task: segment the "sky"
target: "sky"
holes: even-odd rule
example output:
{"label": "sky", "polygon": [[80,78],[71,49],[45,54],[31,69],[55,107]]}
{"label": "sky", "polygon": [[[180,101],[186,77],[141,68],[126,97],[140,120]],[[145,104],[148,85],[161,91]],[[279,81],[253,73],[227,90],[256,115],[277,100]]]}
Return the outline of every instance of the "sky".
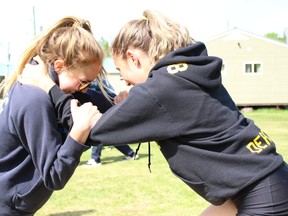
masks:
{"label": "sky", "polygon": [[24,48],[25,48],[34,34],[34,28],[38,34],[41,28],[46,28],[65,16],[70,15],[74,15],[89,20],[92,26],[94,36],[98,39],[103,38],[110,42],[123,24],[132,19],[137,19],[142,17],[143,10],[148,9],[157,10],[179,23],[187,27],[192,35],[196,40],[203,41],[207,40],[235,27],[263,37],[267,33],[275,32],[283,38],[284,30],[288,28],[288,0],[202,0],[200,1],[190,0],[85,0],[10,0],[0,2],[0,63],[7,63],[9,54],[10,58],[9,62],[13,64],[17,61]]}

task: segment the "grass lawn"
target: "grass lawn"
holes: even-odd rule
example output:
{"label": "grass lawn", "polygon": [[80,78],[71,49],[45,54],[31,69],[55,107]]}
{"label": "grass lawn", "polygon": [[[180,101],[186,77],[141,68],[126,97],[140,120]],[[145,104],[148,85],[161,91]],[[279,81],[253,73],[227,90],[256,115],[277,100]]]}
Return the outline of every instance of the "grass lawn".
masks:
{"label": "grass lawn", "polygon": [[[186,216],[197,216],[205,208],[210,204],[200,197],[181,181],[171,173],[168,166],[157,145],[152,142],[152,148],[151,167],[152,173],[150,173],[147,166],[148,160],[147,150],[148,145],[142,144],[139,153],[140,159],[133,161],[122,161],[123,155],[113,147],[109,152],[106,148],[102,152],[102,166],[91,168],[87,168],[82,166],[90,157],[90,149],[82,155],[80,166],[76,170],[71,179],[63,190],[55,192],[50,199],[45,205],[35,216],[131,216],[129,215],[144,216],[150,215],[157,216],[173,216],[177,215]],[[254,120],[276,143],[279,151],[288,162],[288,110],[281,110],[261,109],[248,113],[244,115]],[[137,145],[131,145],[132,149],[136,149]]]}

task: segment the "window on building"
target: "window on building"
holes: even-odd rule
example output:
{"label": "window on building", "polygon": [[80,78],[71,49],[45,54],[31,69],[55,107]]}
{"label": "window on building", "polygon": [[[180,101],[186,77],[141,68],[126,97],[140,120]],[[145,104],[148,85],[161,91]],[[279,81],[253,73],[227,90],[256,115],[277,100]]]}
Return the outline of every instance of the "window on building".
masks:
{"label": "window on building", "polygon": [[244,70],[244,71],[246,74],[250,74],[261,73],[262,71],[262,64],[260,63],[245,63]]}

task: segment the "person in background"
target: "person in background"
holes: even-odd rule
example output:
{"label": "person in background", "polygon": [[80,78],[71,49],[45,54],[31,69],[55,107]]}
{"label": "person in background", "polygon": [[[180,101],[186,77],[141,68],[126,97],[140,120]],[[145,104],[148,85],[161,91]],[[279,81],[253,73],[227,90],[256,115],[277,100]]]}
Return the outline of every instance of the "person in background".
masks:
{"label": "person in background", "polygon": [[[57,124],[59,120],[53,104],[49,96],[41,89],[28,85],[22,84],[16,80],[20,78],[25,65],[29,68],[29,62],[36,64],[40,62],[39,67],[52,78],[51,83],[55,84],[66,93],[72,93],[76,91],[85,91],[89,84],[98,77],[102,77],[102,71],[103,51],[92,34],[90,23],[86,20],[76,17],[64,17],[40,35],[35,40],[24,52],[17,69],[5,83],[1,83],[2,88],[5,88],[5,97],[0,109],[0,185],[1,189],[0,204],[0,216],[32,216],[44,205],[55,190],[61,190],[72,176],[80,161],[81,154],[89,148],[85,143],[92,127],[101,115],[97,107],[88,102],[79,106],[78,101],[74,99],[70,101],[73,124],[69,129],[67,138],[63,141]],[[48,83],[35,80],[42,88],[46,88]],[[37,79],[35,76],[29,79]]]}
{"label": "person in background", "polygon": [[[110,82],[108,82],[107,78],[106,78],[102,80],[102,85],[100,86],[97,81],[95,81],[88,87],[87,92],[83,93],[84,92],[76,92],[72,95],[81,102],[79,103],[92,102],[93,105],[97,106],[98,110],[102,113],[104,113],[113,106],[114,102],[114,97],[117,95],[114,93],[114,89]],[[87,167],[93,167],[101,165],[101,154],[103,147],[102,145],[98,145],[96,146],[92,146],[91,157],[84,166]],[[127,144],[123,145],[115,146],[115,148],[121,152],[124,156],[123,160],[135,160],[139,158],[139,155],[135,153],[133,149]]]}
{"label": "person in background", "polygon": [[[221,76],[222,59],[214,56],[209,56],[205,44],[190,37],[189,30],[161,14],[154,11],[145,10],[141,18],[132,20],[126,23],[117,34],[112,44],[112,54],[115,65],[128,85],[133,85],[127,97],[104,113],[91,131],[88,143],[95,145],[102,144],[106,146],[137,142],[156,141],[172,172],[197,193],[212,205],[204,211],[202,215],[235,215],[239,216],[258,215],[267,215],[288,216],[288,166],[281,154],[277,152],[275,143],[269,136],[250,119],[246,118],[239,110],[231,97],[222,83]],[[61,107],[55,107],[62,117],[70,117],[68,99],[72,97],[61,93],[61,89],[50,86],[49,93],[54,103],[61,103]],[[49,77],[44,75],[43,79],[48,81]]]}

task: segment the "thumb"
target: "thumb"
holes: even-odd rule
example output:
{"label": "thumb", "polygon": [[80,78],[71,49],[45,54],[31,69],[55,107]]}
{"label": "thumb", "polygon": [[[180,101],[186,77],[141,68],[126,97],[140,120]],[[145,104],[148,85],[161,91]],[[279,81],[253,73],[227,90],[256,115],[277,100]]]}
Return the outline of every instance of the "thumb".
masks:
{"label": "thumb", "polygon": [[72,99],[70,102],[70,107],[72,115],[73,114],[77,108],[78,106],[78,100],[76,99]]}

